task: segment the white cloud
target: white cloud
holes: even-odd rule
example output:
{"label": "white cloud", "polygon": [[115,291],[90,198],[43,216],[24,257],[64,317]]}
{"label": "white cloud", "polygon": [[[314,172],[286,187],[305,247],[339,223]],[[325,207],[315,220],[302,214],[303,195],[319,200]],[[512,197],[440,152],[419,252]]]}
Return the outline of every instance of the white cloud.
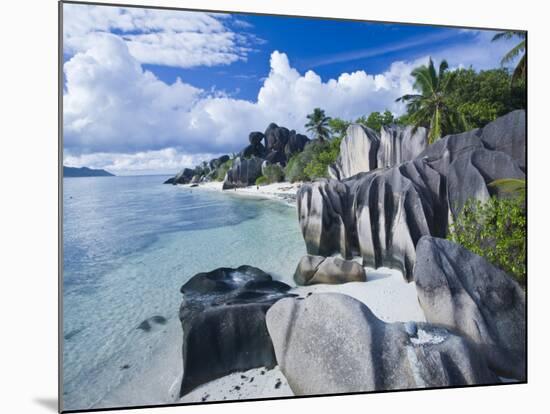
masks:
{"label": "white cloud", "polygon": [[127,43],[129,50],[133,57],[143,64],[153,64],[187,68],[199,66],[227,65],[240,60],[246,60],[248,54],[252,49],[249,44],[258,44],[257,37],[235,33],[226,26],[224,20],[232,20],[226,15],[198,12],[188,12],[134,8],[125,8],[71,4],[64,4],[64,51],[71,54],[87,50],[98,33],[109,33],[113,32]]}
{"label": "white cloud", "polygon": [[[432,51],[431,54],[436,60],[446,59],[452,67],[467,68],[471,66],[477,70],[484,70],[496,68],[500,66],[500,62],[502,57],[520,41],[516,38],[491,42],[492,38],[498,32],[485,30],[469,30],[468,32],[472,37],[471,41],[453,46],[441,48]],[[510,62],[509,67],[514,67],[517,62]]]}
{"label": "white cloud", "polygon": [[198,153],[200,154],[187,154],[181,153],[173,148],[166,148],[158,151],[148,151],[133,153],[98,153],[74,155],[66,154],[64,158],[64,165],[72,167],[81,167],[85,166],[90,168],[105,169],[117,175],[124,175],[128,174],[135,175],[139,174],[174,173],[185,167],[193,167],[199,164],[203,161],[213,159],[220,154]]}
{"label": "white cloud", "polygon": [[372,111],[388,109],[398,114],[403,111],[402,104],[395,103],[395,99],[403,94],[412,92],[412,80],[409,75],[414,63],[396,62],[383,74],[371,75],[361,71],[341,75],[324,83],[313,70],[302,75],[291,66],[286,55],[276,51],[271,55],[269,76],[265,79],[255,102],[232,98],[226,95],[210,93],[192,86],[178,79],[175,83],[167,84],[148,71],[144,71],[138,61],[130,54],[127,44],[118,37],[110,34],[97,34],[89,40],[89,49],[78,53],[65,63],[66,89],[64,96],[64,145],[68,154],[111,153],[128,154],[172,148],[181,153],[189,154],[206,153],[213,154],[235,152],[247,145],[249,131],[264,130],[271,121],[303,133],[307,115],[316,105],[324,108],[329,115],[352,119]]}
{"label": "white cloud", "polygon": [[331,64],[351,61],[385,55],[391,53],[416,47],[428,45],[431,43],[442,41],[457,35],[455,31],[444,31],[431,34],[406,39],[402,41],[384,45],[380,47],[375,47],[359,50],[349,51],[319,58],[317,58],[307,63],[309,67],[317,67]]}

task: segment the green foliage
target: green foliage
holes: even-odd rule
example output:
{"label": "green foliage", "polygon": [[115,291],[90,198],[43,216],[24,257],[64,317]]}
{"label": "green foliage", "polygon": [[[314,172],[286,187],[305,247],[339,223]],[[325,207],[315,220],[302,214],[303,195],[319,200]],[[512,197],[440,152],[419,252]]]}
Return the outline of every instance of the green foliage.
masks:
{"label": "green foliage", "polygon": [[356,122],[365,125],[370,128],[379,133],[382,127],[382,126],[386,126],[391,124],[395,122],[395,119],[393,115],[390,111],[386,110],[384,113],[376,112],[371,113],[365,121],[364,117],[359,118]]}
{"label": "green foliage", "polygon": [[264,168],[263,175],[266,179],[267,184],[268,183],[273,183],[280,182],[284,180],[284,171],[282,167],[278,164],[272,164],[268,165]]}
{"label": "green foliage", "polygon": [[304,173],[312,180],[329,176],[328,175],[328,166],[335,162],[340,152],[340,145],[342,138],[335,138],[326,144],[319,152],[315,154],[311,161],[304,167]]}
{"label": "green foliage", "polygon": [[328,121],[328,125],[330,129],[333,136],[339,138],[343,138],[346,134],[347,129],[351,123],[351,122],[343,120],[339,118],[332,118]]}
{"label": "green foliage", "polygon": [[233,159],[230,159],[219,166],[216,173],[216,180],[219,181],[223,181],[227,172],[232,166],[233,163]]}
{"label": "green foliage", "polygon": [[525,51],[526,49],[526,32],[508,31],[500,32],[495,35],[492,40],[495,41],[503,39],[511,39],[515,37],[519,38],[520,42],[504,55],[501,61],[501,66],[514,61],[521,53],[521,56],[512,74],[511,83],[519,81],[524,81],[527,73],[527,64]]}
{"label": "green foliage", "polygon": [[259,185],[264,185],[269,184],[267,177],[263,176],[258,177],[255,182],[256,185],[261,186]]}
{"label": "green foliage", "polygon": [[490,184],[489,182],[489,187],[494,188],[501,192],[505,194],[510,194],[525,198],[526,194],[526,179],[505,178],[493,180]]}
{"label": "green foliage", "polygon": [[305,171],[306,166],[326,148],[327,144],[325,141],[313,140],[306,144],[303,151],[292,156],[285,167],[285,179],[291,182],[302,181],[308,181],[311,179]]}
{"label": "green foliage", "polygon": [[329,138],[330,132],[328,125],[328,123],[331,118],[325,115],[325,111],[320,108],[315,108],[313,112],[307,116],[308,121],[305,125],[307,131],[312,132],[321,142]]}
{"label": "green foliage", "polygon": [[305,147],[303,152],[295,154],[289,161],[285,169],[285,176],[287,180],[291,182],[302,181],[309,181],[328,176],[328,166],[335,161],[339,154],[340,150],[341,136],[328,141],[323,141],[315,140],[308,143]]}
{"label": "green foliage", "polygon": [[395,100],[407,102],[407,111],[409,116],[409,120],[417,127],[422,126],[429,128],[428,140],[431,144],[441,137],[448,134],[465,130],[464,121],[455,107],[449,104],[448,97],[452,90],[455,76],[455,72],[448,73],[448,63],[444,60],[440,63],[437,73],[433,63],[430,57],[429,64],[418,67],[413,70],[411,74],[415,80],[414,88],[421,93],[415,94],[407,94]]}
{"label": "green foliage", "polygon": [[414,123],[411,117],[408,113],[405,113],[397,118],[396,117],[394,122],[398,125],[403,126],[414,125]]}
{"label": "green foliage", "polygon": [[517,82],[511,86],[511,77],[507,69],[503,68],[477,72],[471,69],[460,69],[454,72],[453,88],[448,95],[448,105],[456,109],[465,122],[466,129],[480,128],[499,117],[515,109],[526,108],[525,82]]}
{"label": "green foliage", "polygon": [[474,253],[483,257],[515,278],[524,286],[526,279],[526,216],[525,201],[524,197],[502,198],[493,197],[484,203],[474,199],[469,200],[459,214],[454,224],[450,225],[449,239],[461,245]]}

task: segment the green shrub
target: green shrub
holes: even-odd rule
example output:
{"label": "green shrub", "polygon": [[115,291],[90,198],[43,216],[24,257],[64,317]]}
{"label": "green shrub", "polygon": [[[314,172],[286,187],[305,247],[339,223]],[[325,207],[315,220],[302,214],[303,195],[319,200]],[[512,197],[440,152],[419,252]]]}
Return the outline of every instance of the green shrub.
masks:
{"label": "green shrub", "polygon": [[340,143],[342,138],[338,137],[331,140],[322,142],[314,140],[307,144],[302,152],[298,153],[291,157],[284,171],[286,179],[291,182],[302,181],[309,181],[328,176],[328,165],[334,162],[339,154],[340,148]]}
{"label": "green shrub", "polygon": [[267,177],[263,176],[261,176],[256,179],[255,183],[257,186],[269,184]]}
{"label": "green shrub", "polygon": [[304,173],[312,180],[319,178],[328,177],[328,166],[336,161],[337,158],[340,153],[340,145],[342,138],[334,138],[318,152],[313,156],[311,161],[304,167]]}
{"label": "green shrub", "polygon": [[448,238],[475,253],[483,257],[515,278],[520,284],[525,285],[526,277],[526,218],[525,201],[524,197],[502,198],[493,197],[484,203],[474,199],[469,200],[459,214],[454,224],[451,225]]}
{"label": "green shrub", "polygon": [[285,179],[291,182],[302,181],[307,181],[311,178],[306,174],[305,169],[309,162],[329,144],[326,142],[321,142],[318,140],[313,140],[306,144],[303,151],[292,156],[285,168]]}
{"label": "green shrub", "polygon": [[271,164],[264,167],[263,176],[265,176],[267,183],[274,183],[283,181],[285,176],[283,168],[278,164]]}
{"label": "green shrub", "polygon": [[230,159],[219,166],[216,173],[216,180],[219,181],[223,181],[228,170],[232,167],[233,162],[234,161]]}

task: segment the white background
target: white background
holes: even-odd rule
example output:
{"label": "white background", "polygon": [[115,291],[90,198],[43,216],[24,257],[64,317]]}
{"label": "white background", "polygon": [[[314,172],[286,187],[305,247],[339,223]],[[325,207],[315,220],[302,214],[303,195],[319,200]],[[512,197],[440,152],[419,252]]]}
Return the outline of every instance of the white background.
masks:
{"label": "white background", "polygon": [[[1,305],[0,376],[1,380],[0,411],[8,413],[50,413],[55,411],[57,391],[57,4],[55,0],[12,1],[1,4],[0,91],[0,195],[0,279]],[[541,2],[463,0],[456,2],[417,0],[364,1],[340,0],[322,3],[318,0],[157,0],[143,1],[135,0],[130,3],[303,15],[313,15],[363,19],[529,29],[529,154],[529,384],[525,385],[337,397],[215,405],[193,406],[144,410],[139,412],[238,413],[274,413],[280,410],[315,410],[325,412],[419,412],[456,413],[489,411],[495,413],[547,412],[548,372],[550,277],[546,264],[550,253],[547,239],[548,175],[550,133],[547,128],[550,116],[548,101],[549,54],[548,13]]]}

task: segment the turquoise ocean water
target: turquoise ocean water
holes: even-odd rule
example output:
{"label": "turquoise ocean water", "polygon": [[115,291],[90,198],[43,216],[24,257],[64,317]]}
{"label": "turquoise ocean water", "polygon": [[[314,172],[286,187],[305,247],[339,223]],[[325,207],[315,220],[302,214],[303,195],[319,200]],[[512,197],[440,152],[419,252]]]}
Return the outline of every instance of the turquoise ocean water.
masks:
{"label": "turquoise ocean water", "polygon": [[65,410],[90,408],[99,405],[104,397],[139,373],[165,343],[161,325],[147,332],[137,328],[143,320],[159,314],[169,322],[176,322],[181,298],[179,287],[194,274],[224,266],[232,267],[247,264],[259,267],[291,285],[292,275],[300,257],[305,253],[305,246],[300,233],[295,209],[276,201],[244,198],[232,194],[177,187],[161,183],[168,177],[156,176],[135,177],[64,178],[63,252],[63,397]]}

